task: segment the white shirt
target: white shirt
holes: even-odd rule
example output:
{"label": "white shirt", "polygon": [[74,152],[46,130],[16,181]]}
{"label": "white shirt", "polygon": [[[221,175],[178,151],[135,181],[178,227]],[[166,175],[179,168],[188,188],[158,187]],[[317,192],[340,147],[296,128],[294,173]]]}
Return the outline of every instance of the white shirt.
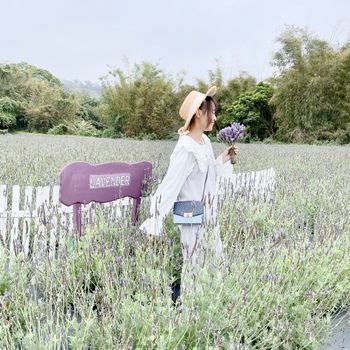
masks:
{"label": "white shirt", "polygon": [[205,219],[206,223],[216,225],[218,190],[221,177],[228,178],[232,173],[232,164],[228,161],[224,163],[221,156],[215,159],[210,139],[203,133],[204,144],[199,144],[188,135],[181,135],[171,155],[168,169],[165,176],[151,199],[150,216],[140,227],[145,233],[153,235],[162,235],[163,220],[172,208],[175,201],[194,200],[201,201],[203,194],[203,188],[208,170],[208,175],[204,193],[205,207]]}

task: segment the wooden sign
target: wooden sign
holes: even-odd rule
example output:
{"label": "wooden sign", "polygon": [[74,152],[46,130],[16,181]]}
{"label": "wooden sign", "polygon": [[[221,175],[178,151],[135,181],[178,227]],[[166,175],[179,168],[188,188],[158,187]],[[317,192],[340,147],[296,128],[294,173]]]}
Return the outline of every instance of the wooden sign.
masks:
{"label": "wooden sign", "polygon": [[132,215],[132,222],[135,223],[137,219],[137,214],[141,199],[142,193],[146,190],[147,180],[152,176],[152,163],[144,161],[135,164],[131,164],[120,162],[112,162],[95,165],[90,164],[86,162],[76,162],[69,164],[63,168],[60,174],[60,188],[59,197],[61,202],[67,206],[74,205],[74,221],[77,229],[81,234],[81,224],[80,205],[90,203],[91,201],[103,203],[126,197],[130,197],[134,199]]}

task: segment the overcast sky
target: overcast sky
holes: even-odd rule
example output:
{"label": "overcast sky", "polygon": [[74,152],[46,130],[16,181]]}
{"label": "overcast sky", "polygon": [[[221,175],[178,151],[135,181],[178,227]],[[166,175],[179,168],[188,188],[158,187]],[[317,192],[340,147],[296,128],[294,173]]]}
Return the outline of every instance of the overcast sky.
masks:
{"label": "overcast sky", "polygon": [[278,48],[275,39],[282,31],[286,24],[307,27],[311,32],[335,45],[340,45],[350,40],[350,0],[218,0],[214,1],[204,0],[128,0],[0,0],[0,63],[26,62],[48,70],[61,79],[98,82],[100,77],[106,74],[110,67],[123,67],[123,57],[127,57],[131,63],[139,63],[146,60],[159,65],[165,72],[175,75],[182,70],[186,71],[185,82],[193,82],[195,78],[207,78],[207,70],[215,68],[215,60],[218,59],[224,71],[224,79],[235,76],[244,70],[261,80],[272,74],[273,70],[270,64],[273,52]]}

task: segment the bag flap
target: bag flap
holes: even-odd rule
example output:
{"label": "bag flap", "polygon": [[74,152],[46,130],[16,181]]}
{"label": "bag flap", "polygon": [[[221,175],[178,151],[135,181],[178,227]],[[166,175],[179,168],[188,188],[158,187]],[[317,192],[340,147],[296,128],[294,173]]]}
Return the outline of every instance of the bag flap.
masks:
{"label": "bag flap", "polygon": [[192,213],[192,216],[203,215],[204,211],[204,206],[202,202],[200,201],[178,201],[174,203],[173,212],[176,215],[184,216],[185,213]]}

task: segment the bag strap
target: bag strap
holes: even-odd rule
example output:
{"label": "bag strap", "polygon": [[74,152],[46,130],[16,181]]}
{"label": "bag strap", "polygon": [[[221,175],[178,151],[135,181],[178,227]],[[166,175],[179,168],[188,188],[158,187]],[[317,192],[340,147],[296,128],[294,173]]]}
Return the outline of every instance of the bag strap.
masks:
{"label": "bag strap", "polygon": [[208,167],[205,180],[204,184],[202,197],[201,201],[203,202],[204,198],[205,189],[208,176],[209,170],[209,165]]}

